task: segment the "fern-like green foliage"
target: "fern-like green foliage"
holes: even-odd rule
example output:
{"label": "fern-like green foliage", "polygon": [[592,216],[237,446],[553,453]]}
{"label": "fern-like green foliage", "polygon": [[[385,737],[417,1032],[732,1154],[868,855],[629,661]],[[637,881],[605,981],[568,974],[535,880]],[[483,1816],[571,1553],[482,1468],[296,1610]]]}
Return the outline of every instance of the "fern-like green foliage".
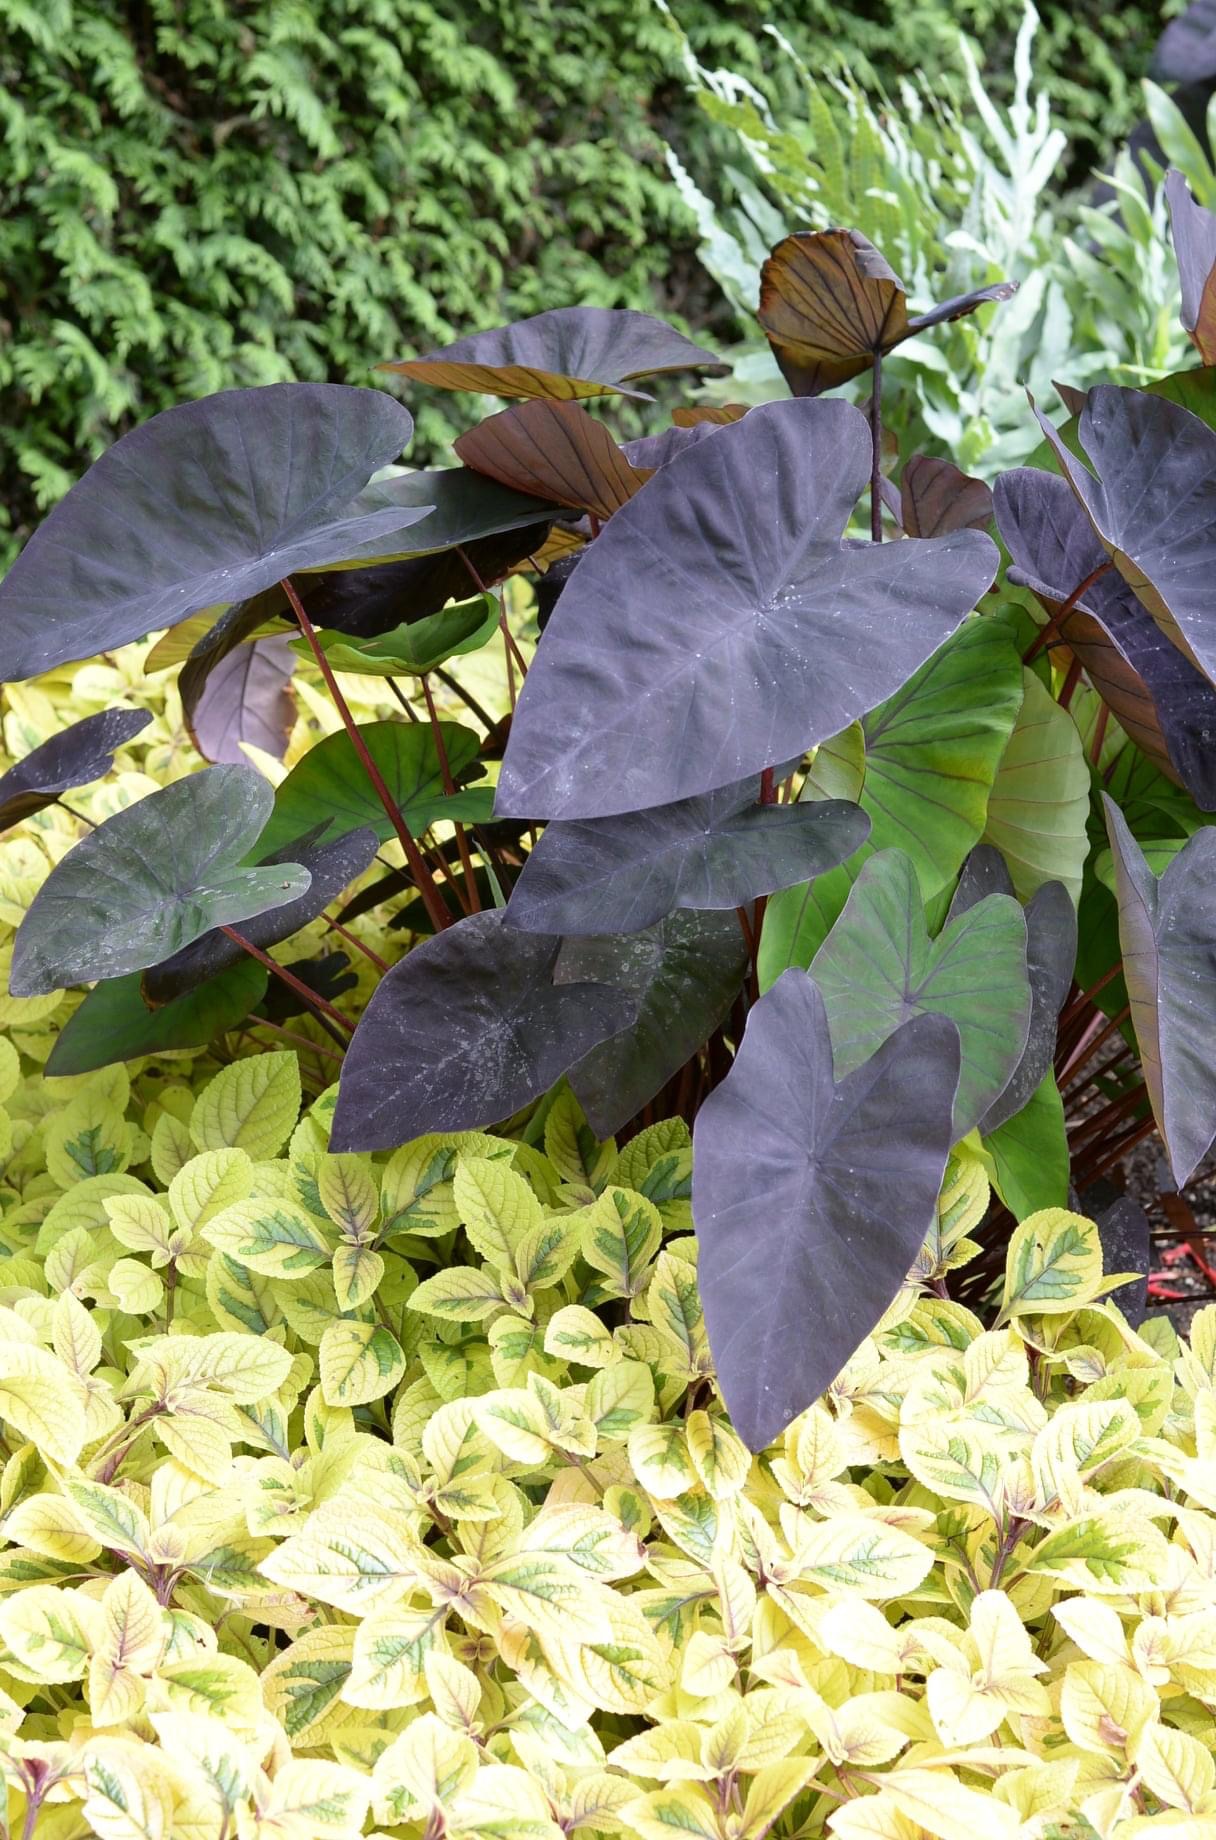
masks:
{"label": "fern-like green foliage", "polygon": [[[718,168],[723,142],[685,86],[679,33],[651,0],[89,0],[0,0],[0,447],[7,484],[0,510],[0,567],[88,462],[131,424],[177,401],[216,389],[289,378],[361,380],[376,361],[547,307],[575,303],[654,307],[703,322],[722,307],[696,264],[694,219],[664,169],[662,139],[673,142],[703,186]],[[921,67],[935,87],[960,89],[957,24],[987,37],[997,93],[1010,63],[1010,10],[995,0],[852,1],[675,0],[674,11],[698,59],[738,71],[779,103],[797,92],[797,78],[763,27],[780,28],[810,67],[873,84]],[[1159,22],[1149,1],[1111,16],[1100,0],[1050,10],[1048,76],[1063,98],[1065,127],[1100,123],[1102,140],[1131,120],[1130,78],[1145,65]],[[414,398],[421,456],[451,438],[450,406]]]}

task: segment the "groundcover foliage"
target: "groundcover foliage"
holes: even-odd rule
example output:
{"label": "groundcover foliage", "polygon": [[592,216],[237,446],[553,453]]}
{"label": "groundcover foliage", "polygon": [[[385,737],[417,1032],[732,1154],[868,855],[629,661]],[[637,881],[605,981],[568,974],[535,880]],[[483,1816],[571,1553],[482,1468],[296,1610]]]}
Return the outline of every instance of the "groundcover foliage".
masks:
{"label": "groundcover foliage", "polygon": [[[310,383],[222,393],[159,415],[110,450],[51,514],[0,587],[0,672],[9,679],[0,889],[9,1103],[1,1396],[13,1608],[0,1610],[19,1818],[54,1835],[307,1834],[381,1828],[428,1835],[591,1831],[915,1835],[1014,1830],[1090,1834],[1216,1819],[1210,1759],[1213,1323],[1203,1317],[1190,1352],[1142,1314],[1148,1223],[1127,1206],[1093,1223],[1082,1196],[1153,1131],[1184,1185],[1216,1138],[1211,791],[1216,645],[1210,609],[1216,398],[1206,366],[1137,390],[1097,384],[993,492],[941,455],[889,456],[881,409],[885,354],[1011,296],[999,275],[912,315],[901,280],[865,235],[837,229],[783,236],[760,275],[760,322],[793,395],[748,409],[688,404],[647,438],[618,443],[611,416],[724,369],[715,355],[643,313],[564,308],[387,364],[403,379],[506,401],[458,443],[457,467],[406,472],[411,415],[384,392]],[[1208,357],[1216,222],[1170,179],[1188,337]],[[820,392],[868,372],[868,415]],[[1101,1234],[1131,1249],[1104,1281]]]}

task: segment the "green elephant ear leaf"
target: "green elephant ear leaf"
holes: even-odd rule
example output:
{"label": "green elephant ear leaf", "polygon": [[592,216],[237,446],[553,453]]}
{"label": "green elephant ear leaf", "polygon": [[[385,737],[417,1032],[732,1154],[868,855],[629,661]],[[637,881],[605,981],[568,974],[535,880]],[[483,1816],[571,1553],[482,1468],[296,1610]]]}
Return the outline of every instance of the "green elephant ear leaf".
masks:
{"label": "green elephant ear leaf", "polygon": [[1070,1161],[1063,1106],[1053,1073],[1048,1072],[1023,1108],[983,1137],[984,1145],[993,1158],[996,1174],[995,1187],[1007,1207],[1019,1221],[1044,1208],[1068,1205]]}
{"label": "green elephant ear leaf", "polygon": [[141,996],[139,972],[97,984],[63,1027],[46,1064],[46,1075],[56,1077],[85,1073],[119,1062],[171,1051],[204,1046],[241,1022],[265,997],[269,973],[251,958],[243,957],[225,971],[156,1010],[149,1009]]}
{"label": "green elephant ear leaf", "polygon": [[852,1072],[868,1060],[910,1015],[944,1015],[959,1031],[962,1060],[952,1123],[956,1140],[968,1133],[1005,1089],[1025,1050],[1032,1011],[1026,961],[1027,929],[1020,905],[1008,895],[992,894],[952,920],[935,940],[929,938],[913,864],[902,852],[888,851],[871,858],[862,868],[842,914],[811,965],[811,973],[822,994],[831,1031],[834,1065],[838,1077]]}
{"label": "green elephant ear leaf", "polygon": [[[449,721],[438,724],[450,772],[458,788],[454,795],[445,797],[443,768],[430,726],[386,720],[360,726],[360,733],[410,831],[416,836],[440,818],[478,823],[491,817],[492,789],[460,788],[459,781],[475,771],[481,741],[475,732]],[[347,733],[331,734],[312,748],[285,777],[274,795],[273,813],[260,840],[260,854],[276,853],[307,833],[314,833],[314,841],[329,841],[346,832],[367,827],[384,843],[396,834]]]}
{"label": "green elephant ear leaf", "polygon": [[309,871],[291,863],[259,868],[243,866],[269,815],[274,794],[266,781],[251,767],[221,765],[193,773],[119,812],[82,839],[54,869],[34,899],[16,936],[10,980],[13,995],[36,995],[75,984],[118,977],[159,963],[216,926],[233,925],[299,898],[309,889]]}
{"label": "green elephant ear leaf", "polygon": [[871,819],[870,849],[901,848],[915,863],[926,900],[945,887],[984,832],[990,794],[1023,703],[1022,666],[1008,637],[995,625],[979,619],[969,623],[931,657],[900,690],[861,721],[865,750],[864,779],[858,801]]}
{"label": "green elephant ear leaf", "polygon": [[1090,795],[1090,775],[1077,725],[1030,670],[1024,672],[1024,700],[989,796],[987,820],[982,840],[999,849],[1009,869],[1017,896],[1025,901],[1049,881],[1061,881],[1076,906],[1080,897],[1083,868],[1089,848],[1087,829]]}
{"label": "green elephant ear leaf", "polygon": [[[337,631],[323,630],[318,636],[332,666],[340,672],[372,676],[424,675],[454,656],[465,655],[488,643],[498,629],[501,609],[497,598],[487,592],[362,642]],[[302,656],[312,656],[306,639],[293,640],[291,648]]]}

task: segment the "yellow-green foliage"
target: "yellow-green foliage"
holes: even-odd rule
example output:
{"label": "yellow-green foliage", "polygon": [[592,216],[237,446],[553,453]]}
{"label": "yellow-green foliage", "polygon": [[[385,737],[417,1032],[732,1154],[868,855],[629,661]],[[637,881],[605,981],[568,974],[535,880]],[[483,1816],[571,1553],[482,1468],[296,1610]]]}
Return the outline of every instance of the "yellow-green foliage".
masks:
{"label": "yellow-green foliage", "polygon": [[0,1302],[0,1747],[9,1784],[9,1831],[60,1840],[311,1840],[360,1834],[548,1840],[575,1833],[742,1840],[832,1833],[845,1840],[1216,1832],[1216,1308],[1200,1314],[1188,1347],[1161,1321],[1136,1334],[1111,1299],[1093,1223],[1056,1209],[1021,1223],[989,1323],[940,1295],[988,1201],[983,1163],[964,1145],[950,1165],[937,1228],[895,1304],[824,1399],[756,1460],[733,1434],[716,1395],[697,1293],[687,1129],[662,1123],[621,1146],[594,1142],[568,1094],[516,1138],[467,1132],[371,1158],[327,1153],[332,1088],[303,1109],[293,1053],[240,1060],[192,1087],[152,1065],[24,1085],[10,1052],[0,1088],[31,1133],[5,1173]]}

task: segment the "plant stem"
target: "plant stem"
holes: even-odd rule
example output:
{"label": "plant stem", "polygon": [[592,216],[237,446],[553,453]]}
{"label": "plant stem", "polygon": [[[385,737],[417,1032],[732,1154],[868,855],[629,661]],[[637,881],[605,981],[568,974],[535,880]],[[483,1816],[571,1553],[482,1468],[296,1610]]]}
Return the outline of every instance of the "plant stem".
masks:
{"label": "plant stem", "polygon": [[1080,599],[1097,580],[1114,566],[1109,559],[1105,559],[1078,584],[1039,631],[1023,656],[1023,663],[1029,663],[1059,630]]}
{"label": "plant stem", "polygon": [[324,922],[328,929],[334,932],[373,964],[382,974],[386,974],[390,968],[389,963],[340,923],[328,916],[323,916]]}
{"label": "plant stem", "polygon": [[340,1066],[343,1057],[302,1035],[286,1029],[280,1025],[266,1018],[252,1016],[247,1020],[246,1029],[260,1028],[270,1031],[275,1037],[307,1051],[318,1057],[336,1062]]}
{"label": "plant stem", "polygon": [[385,681],[392,694],[403,711],[411,722],[419,723],[421,719],[408,700],[393,677],[387,676]]}
{"label": "plant stem", "polygon": [[1059,706],[1065,710],[1069,709],[1073,695],[1082,673],[1082,667],[1079,659],[1074,656],[1069,665],[1058,699]]}
{"label": "plant stem", "polygon": [[1101,1045],[1128,1019],[1130,1012],[1130,1005],[1125,1005],[1121,1011],[1111,1018],[1093,1039],[1088,1042],[1082,1037],[1082,1045],[1069,1058],[1062,1069],[1059,1078],[1065,1079],[1093,1056]]}
{"label": "plant stem", "polygon": [[452,923],[452,917],[440,897],[429,869],[375,762],[338,686],[332,669],[290,577],[284,577],[280,584],[287,598],[361,764],[396,833],[432,923],[438,932]]}
{"label": "plant stem", "polygon": [[474,697],[457,679],[441,667],[436,667],[434,674],[450,691],[461,699],[472,714],[492,732],[496,726],[496,721]]}
{"label": "plant stem", "polygon": [[326,1018],[330,1018],[349,1034],[353,1034],[355,1026],[325,998],[314,992],[301,980],[239,932],[226,925],[219,928],[229,939],[265,967],[300,998],[316,1016],[318,1021],[339,1046],[345,1049],[346,1043]]}
{"label": "plant stem", "polygon": [[[437,714],[428,675],[423,674],[421,681],[429,719],[439,761],[446,796],[453,797],[456,791],[440,723]],[[481,912],[480,901],[476,885],[474,871],[464,826],[457,820],[453,820],[456,842],[464,872],[464,888],[468,898],[457,889],[457,894],[466,913]]]}
{"label": "plant stem", "polygon": [[870,423],[872,447],[870,522],[872,542],[879,543],[882,539],[881,454],[882,432],[881,390],[882,352],[875,352],[873,362],[873,385],[870,403]]}

